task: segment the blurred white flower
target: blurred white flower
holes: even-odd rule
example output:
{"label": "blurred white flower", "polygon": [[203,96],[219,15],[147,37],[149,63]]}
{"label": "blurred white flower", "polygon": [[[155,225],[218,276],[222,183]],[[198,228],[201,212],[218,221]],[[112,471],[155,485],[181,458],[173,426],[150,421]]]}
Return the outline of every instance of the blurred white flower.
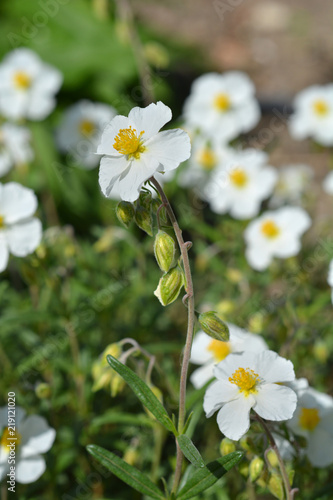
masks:
{"label": "blurred white flower", "polygon": [[37,54],[26,48],[19,48],[9,53],[0,65],[0,112],[8,118],[16,120],[23,118],[27,118],[33,120],[41,120],[48,116],[54,108],[56,103],[54,96],[59,89],[62,83],[62,75],[57,69],[41,61]]}
{"label": "blurred white flower", "polygon": [[64,113],[63,119],[58,127],[56,137],[59,149],[64,153],[71,153],[76,163],[83,168],[90,169],[96,167],[100,161],[100,157],[95,154],[101,139],[102,133],[107,124],[116,116],[116,110],[112,107],[108,105],[100,103],[94,103],[87,100],[81,100],[67,109]]}
{"label": "blurred white flower", "polygon": [[331,296],[332,304],[333,302],[333,259],[332,259],[329,266],[328,279],[327,278],[328,283],[332,289]]}
{"label": "blurred white flower", "polygon": [[278,181],[275,187],[274,193],[269,202],[269,208],[277,208],[287,203],[292,204],[299,205],[303,195],[314,175],[312,168],[310,166],[301,164],[295,164],[286,166],[278,170]]}
{"label": "blurred white flower", "polygon": [[[49,427],[47,422],[44,418],[37,415],[32,415],[26,416],[25,410],[17,406],[15,409],[15,443],[16,461],[15,465],[16,481],[23,484],[31,483],[37,480],[43,474],[46,469],[45,459],[40,455],[47,452],[52,447],[56,433],[54,429]],[[0,481],[5,478],[9,471],[8,457],[10,449],[8,447],[12,437],[8,428],[8,410],[7,406],[0,408],[0,434],[1,438],[0,445]]]}
{"label": "blurred white flower", "polygon": [[39,219],[32,217],[37,208],[37,199],[33,191],[14,182],[10,182],[6,184],[0,184],[0,272],[6,268],[10,253],[18,257],[24,257],[33,252],[40,243],[42,235],[42,227]]}
{"label": "blurred white flower", "polygon": [[333,144],[333,84],[329,84],[324,86],[315,85],[301,91],[296,97],[294,101],[294,114],[290,116],[289,129],[291,134],[294,139],[300,140],[311,137],[319,143],[325,146],[329,146]]}
{"label": "blurred white flower", "polygon": [[292,419],[287,424],[290,429],[297,435],[305,437],[307,441],[306,454],[312,465],[316,467],[325,467],[333,463],[333,398],[310,387],[299,395],[297,407]]}
{"label": "blurred white flower", "polygon": [[283,207],[275,211],[266,212],[249,224],[244,232],[245,240],[247,244],[246,253],[246,257],[252,268],[260,271],[266,269],[272,261],[273,257],[286,258],[297,255],[301,248],[301,244],[300,240],[302,235],[311,225],[311,220],[308,214],[301,207],[291,207]]}
{"label": "blurred white flower", "polygon": [[239,151],[235,151],[232,155],[228,156],[225,160],[213,173],[204,190],[204,197],[210,204],[211,209],[215,212],[220,214],[229,212],[232,217],[239,219],[248,219],[254,217],[259,213],[261,202],[271,194],[277,179],[277,172],[272,166],[266,166],[268,158],[267,154],[261,151],[250,148]]}
{"label": "blurred white flower", "polygon": [[238,71],[232,71],[223,74],[211,73],[203,75],[196,79],[192,86],[191,93],[187,99],[184,106],[184,115],[186,123],[191,127],[198,129],[210,137],[215,137],[220,140],[227,142],[237,137],[240,133],[250,131],[259,121],[261,115],[259,105],[255,97],[255,88],[252,82],[246,74]]}
{"label": "blurred white flower", "polygon": [[8,123],[4,123],[0,128],[0,176],[6,175],[13,166],[22,165],[31,161],[35,157],[32,148],[31,150],[30,141],[31,137],[30,132],[27,128]]}
{"label": "blurred white flower", "polygon": [[99,175],[99,181],[103,194],[107,197],[111,197],[113,189],[120,194],[121,199],[128,201],[134,201],[138,198],[142,184],[157,172],[167,172],[176,168],[182,162],[189,158],[191,149],[189,136],[183,130],[177,129],[159,132],[160,128],[172,118],[171,110],[160,101],[156,104],[151,104],[145,108],[136,107],[131,110],[128,117],[118,115],[111,121],[102,134],[101,142],[97,150],[98,154],[104,155],[101,160]]}
{"label": "blurred white flower", "polygon": [[232,353],[245,351],[258,352],[269,348],[266,343],[259,335],[252,334],[232,324],[228,323],[230,338],[228,342],[225,342],[213,339],[201,330],[195,336],[192,346],[190,362],[199,365],[203,365],[192,373],[190,379],[195,388],[198,389],[205,385],[213,376],[214,366]]}
{"label": "blurred white flower", "polygon": [[333,195],[333,171],[332,171],[328,173],[323,182],[323,188],[325,192],[331,195]]}
{"label": "blurred white flower", "polygon": [[297,400],[296,392],[280,383],[294,380],[295,376],[292,362],[281,357],[276,352],[265,350],[258,353],[248,352],[230,354],[214,368],[214,375],[218,379],[209,386],[204,397],[204,408],[207,418],[211,417],[218,409],[217,420],[218,426],[223,434],[230,439],[239,440],[248,430],[250,426],[250,420],[249,416],[251,408],[262,418],[274,421],[281,421],[290,419],[295,411]]}

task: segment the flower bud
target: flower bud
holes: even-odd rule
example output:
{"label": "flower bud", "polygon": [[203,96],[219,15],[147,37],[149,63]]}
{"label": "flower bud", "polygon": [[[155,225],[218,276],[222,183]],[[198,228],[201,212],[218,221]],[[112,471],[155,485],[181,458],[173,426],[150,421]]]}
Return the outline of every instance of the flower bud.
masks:
{"label": "flower bud", "polygon": [[256,481],[258,479],[262,472],[264,467],[264,463],[263,459],[259,457],[254,457],[250,463],[249,468],[249,475],[252,482]]}
{"label": "flower bud", "polygon": [[220,452],[222,456],[225,456],[237,450],[234,442],[231,440],[227,438],[225,438],[221,441],[220,446]]}
{"label": "flower bud", "polygon": [[166,306],[176,300],[180,293],[181,289],[184,284],[184,280],[183,273],[179,267],[174,267],[169,271],[161,277],[157,288],[154,292],[154,295],[158,298],[162,305]]}
{"label": "flower bud", "polygon": [[127,229],[128,228],[134,217],[134,213],[135,213],[132,203],[126,201],[122,201],[120,202],[119,202],[116,208],[116,215],[120,223],[124,225]]}
{"label": "flower bud", "polygon": [[272,473],[268,483],[268,488],[274,497],[280,500],[284,500],[285,496],[284,494],[284,490],[282,481],[281,476],[276,473]]}
{"label": "flower bud", "polygon": [[139,228],[146,232],[149,236],[153,236],[153,222],[151,212],[142,206],[140,205],[136,207],[135,214],[135,221]]}
{"label": "flower bud", "polygon": [[139,205],[140,205],[147,210],[150,210],[152,202],[152,195],[150,191],[141,191],[139,198]]}
{"label": "flower bud", "polygon": [[167,213],[165,207],[160,208],[162,204],[161,200],[159,199],[154,199],[153,198],[151,207],[154,214],[157,214],[157,210],[158,211],[160,223],[161,222],[165,224],[168,224],[168,220]]}
{"label": "flower bud", "polygon": [[109,345],[108,345],[99,358],[99,359],[94,362],[92,366],[92,375],[94,382],[92,389],[93,392],[97,391],[103,388],[106,389],[111,389],[111,395],[114,396],[121,390],[125,384],[124,380],[116,373],[111,369],[107,362],[106,356],[111,355],[116,358],[119,358],[122,352],[122,350],[118,343],[114,343]]}
{"label": "flower bud", "polygon": [[229,328],[214,311],[208,311],[210,312],[203,313],[199,315],[199,321],[200,325],[205,333],[206,333],[213,338],[220,341],[229,341]]}
{"label": "flower bud", "polygon": [[160,230],[157,234],[155,239],[154,246],[154,251],[155,257],[160,268],[163,272],[168,272],[173,262],[175,253],[175,243],[172,237],[165,232]]}
{"label": "flower bud", "polygon": [[50,397],[51,395],[51,388],[49,384],[45,383],[40,383],[36,386],[35,390],[36,396],[40,399],[46,399]]}

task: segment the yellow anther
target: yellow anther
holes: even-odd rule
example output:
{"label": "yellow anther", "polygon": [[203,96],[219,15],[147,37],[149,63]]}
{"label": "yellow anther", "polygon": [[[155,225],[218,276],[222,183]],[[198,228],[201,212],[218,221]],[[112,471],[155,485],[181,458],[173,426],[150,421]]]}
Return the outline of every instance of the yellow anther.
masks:
{"label": "yellow anther", "polygon": [[140,158],[140,155],[146,148],[143,146],[141,138],[145,131],[141,131],[139,135],[137,135],[136,130],[131,127],[124,129],[120,129],[119,132],[115,138],[115,142],[113,146],[119,153],[127,155],[136,159]]}
{"label": "yellow anther", "polygon": [[88,120],[82,120],[79,124],[79,131],[82,135],[86,136],[90,136],[93,135],[96,129],[96,127],[94,123],[92,121]]}
{"label": "yellow anther", "polygon": [[224,93],[219,93],[215,96],[214,101],[214,105],[219,111],[224,112],[228,111],[231,107],[231,102],[229,97],[228,94]]}
{"label": "yellow anther", "polygon": [[4,225],[4,218],[1,214],[0,217],[0,229],[4,227],[5,223]]}
{"label": "yellow anther", "polygon": [[13,431],[7,427],[5,427],[2,434],[0,442],[0,448],[2,447],[8,450],[7,446],[10,442],[11,441],[15,441],[15,445],[17,446],[19,445],[21,440],[21,436],[17,431]]}
{"label": "yellow anther", "polygon": [[18,71],[14,74],[13,78],[15,86],[20,89],[25,90],[29,88],[32,82],[31,78],[26,72],[22,71]]}
{"label": "yellow anther", "polygon": [[252,369],[248,368],[244,369],[245,368],[239,368],[233,373],[232,377],[229,377],[229,382],[233,383],[233,384],[237,385],[241,392],[244,392],[247,397],[251,393],[256,392],[256,385],[260,379],[259,375],[255,373]]}
{"label": "yellow anther", "polygon": [[317,99],[319,100],[314,101],[313,106],[314,112],[321,117],[322,117],[328,114],[330,109],[328,104],[327,103],[327,102],[322,99]]}
{"label": "yellow anther", "polygon": [[230,344],[229,342],[225,342],[213,339],[210,343],[207,348],[208,351],[212,352],[214,359],[218,362],[222,361],[224,359],[229,355],[231,351]]}
{"label": "yellow anther", "polygon": [[276,237],[280,234],[280,230],[276,223],[272,220],[269,219],[262,223],[261,227],[261,231],[264,235],[266,237],[270,239],[272,239]]}
{"label": "yellow anther", "polygon": [[206,147],[199,152],[197,159],[198,163],[201,165],[204,170],[210,171],[214,169],[216,165],[217,161],[216,155],[213,152],[210,148]]}
{"label": "yellow anther", "polygon": [[237,168],[231,171],[229,175],[231,182],[238,188],[244,188],[248,181],[248,177],[244,170],[240,168]]}
{"label": "yellow anther", "polygon": [[316,428],[320,421],[320,418],[318,409],[314,408],[302,408],[299,418],[299,424],[301,428],[305,430],[312,431]]}

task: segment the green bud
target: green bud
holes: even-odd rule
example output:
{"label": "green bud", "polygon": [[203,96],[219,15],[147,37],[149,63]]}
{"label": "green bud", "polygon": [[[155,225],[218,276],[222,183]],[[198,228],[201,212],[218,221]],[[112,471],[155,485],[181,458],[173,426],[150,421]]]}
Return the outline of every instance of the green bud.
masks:
{"label": "green bud", "polygon": [[116,208],[116,215],[120,223],[124,225],[127,229],[128,228],[134,217],[134,213],[135,213],[132,203],[124,201],[120,201],[122,202],[119,202]]}
{"label": "green bud", "polygon": [[225,456],[237,450],[234,442],[231,440],[227,438],[225,438],[221,441],[220,446],[220,452],[222,456]]}
{"label": "green bud", "polygon": [[35,389],[36,396],[40,399],[46,399],[50,397],[51,395],[51,388],[49,384],[45,383],[39,383]]}
{"label": "green bud", "polygon": [[139,197],[139,205],[140,205],[147,210],[150,210],[152,202],[152,193],[149,191],[148,191],[142,190]]}
{"label": "green bud", "polygon": [[258,479],[262,472],[264,467],[264,463],[263,459],[259,457],[254,457],[250,463],[249,468],[249,475],[252,482],[256,481]]}
{"label": "green bud", "polygon": [[220,341],[229,341],[229,328],[214,311],[208,311],[210,312],[203,313],[199,315],[199,321],[200,325],[205,333],[206,333],[213,338]]}
{"label": "green bud", "polygon": [[140,205],[136,207],[135,214],[135,221],[139,228],[146,232],[149,236],[153,236],[153,222],[151,212],[142,206]]}
{"label": "green bud", "polygon": [[175,243],[172,237],[165,232],[160,230],[157,234],[155,239],[154,246],[154,251],[155,257],[160,268],[163,272],[168,272],[173,262],[175,253]]}
{"label": "green bud", "polygon": [[153,199],[152,201],[152,205],[151,205],[153,213],[157,214],[158,209],[159,211],[159,220],[164,224],[168,224],[167,212],[166,211],[165,207],[159,209],[162,204],[161,200],[157,199]]}
{"label": "green bud", "polygon": [[272,473],[268,483],[268,488],[274,497],[280,500],[284,500],[284,498],[285,498],[283,485],[281,477],[276,473]]}
{"label": "green bud", "polygon": [[154,295],[158,298],[162,305],[166,306],[176,300],[184,284],[184,280],[183,273],[179,267],[174,267],[169,271],[161,277],[157,288],[154,292]]}

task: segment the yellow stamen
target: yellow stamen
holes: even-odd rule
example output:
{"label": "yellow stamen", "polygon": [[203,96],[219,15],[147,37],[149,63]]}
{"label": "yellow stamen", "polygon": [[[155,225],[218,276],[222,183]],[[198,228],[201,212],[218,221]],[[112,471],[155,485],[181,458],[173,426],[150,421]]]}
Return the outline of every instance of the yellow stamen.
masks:
{"label": "yellow stamen", "polygon": [[213,339],[210,343],[207,348],[208,351],[211,351],[216,361],[219,362],[226,358],[230,353],[231,352],[230,343],[217,340]]}
{"label": "yellow stamen", "polygon": [[261,231],[264,235],[266,237],[270,239],[272,239],[276,237],[280,234],[280,230],[276,223],[272,220],[269,219],[262,223],[261,227]]}
{"label": "yellow stamen", "polygon": [[230,172],[229,176],[232,183],[238,188],[244,188],[248,181],[248,177],[244,170],[240,168],[237,168]]}
{"label": "yellow stamen", "polygon": [[256,393],[257,392],[256,388],[256,384],[260,381],[259,375],[255,373],[252,369],[248,368],[244,369],[245,368],[239,368],[233,373],[232,377],[229,377],[229,382],[233,383],[233,384],[237,385],[240,390],[240,392],[244,392],[246,397],[247,396],[252,393]]}
{"label": "yellow stamen", "polygon": [[4,218],[1,214],[0,217],[0,229],[4,227],[5,223],[4,225]]}
{"label": "yellow stamen", "polygon": [[0,448],[2,447],[6,449],[4,450],[9,450],[7,447],[11,440],[14,441],[15,439],[15,443],[17,447],[18,446],[21,440],[21,436],[17,431],[13,431],[5,427],[2,434],[0,442]]}
{"label": "yellow stamen", "polygon": [[330,109],[328,104],[327,103],[327,102],[322,99],[319,99],[313,102],[313,107],[315,114],[320,115],[318,116],[322,117],[328,114]]}
{"label": "yellow stamen", "polygon": [[113,146],[119,153],[128,155],[129,157],[133,157],[136,159],[140,158],[140,154],[145,151],[146,148],[143,146],[141,136],[145,133],[142,130],[139,135],[136,134],[136,129],[132,129],[130,125],[130,127],[125,129],[120,129],[118,134],[115,138],[115,142]]}
{"label": "yellow stamen", "polygon": [[214,154],[212,150],[207,147],[206,147],[199,152],[197,160],[204,170],[210,171],[214,169],[216,165],[217,161],[216,155]]}
{"label": "yellow stamen", "polygon": [[22,71],[18,71],[13,75],[14,85],[21,90],[25,90],[29,88],[32,82],[31,78],[26,72]]}
{"label": "yellow stamen", "polygon": [[299,424],[301,428],[305,430],[312,431],[316,428],[320,421],[320,418],[318,409],[314,408],[302,408],[299,418]]}
{"label": "yellow stamen", "polygon": [[231,107],[231,102],[229,96],[225,93],[219,93],[215,96],[214,101],[214,105],[219,111],[224,112],[228,111]]}
{"label": "yellow stamen", "polygon": [[79,124],[79,131],[82,135],[87,136],[92,136],[96,129],[95,125],[92,121],[88,120],[82,120]]}

